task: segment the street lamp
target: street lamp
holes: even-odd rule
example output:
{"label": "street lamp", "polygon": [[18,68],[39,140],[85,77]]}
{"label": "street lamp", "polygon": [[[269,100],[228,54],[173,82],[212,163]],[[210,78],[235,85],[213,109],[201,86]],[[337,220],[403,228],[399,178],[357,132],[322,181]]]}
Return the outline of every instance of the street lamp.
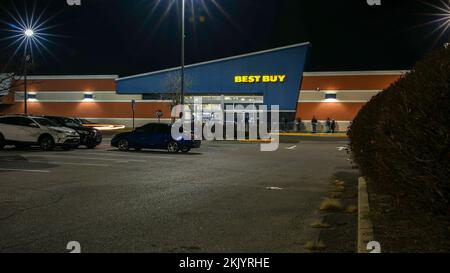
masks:
{"label": "street lamp", "polygon": [[182,2],[182,16],[181,21],[182,27],[181,25],[182,30],[181,37],[181,93],[180,91],[181,99],[180,101],[182,106],[184,107],[184,103],[185,85],[185,35],[185,0],[181,0]]}
{"label": "street lamp", "polygon": [[30,64],[34,58],[34,49],[37,49],[39,55],[43,55],[41,48],[46,52],[53,57],[55,57],[51,51],[47,47],[43,42],[52,42],[45,37],[52,36],[60,36],[58,35],[51,35],[44,32],[47,29],[54,27],[55,26],[44,26],[52,19],[44,19],[44,10],[38,14],[36,11],[36,3],[35,1],[32,13],[21,16],[16,8],[16,15],[7,11],[6,11],[13,23],[8,23],[0,19],[0,23],[6,23],[8,27],[7,31],[12,33],[11,35],[2,39],[2,42],[9,40],[10,42],[5,49],[15,46],[16,48],[10,57],[8,63],[24,48],[23,62],[24,90],[24,114],[28,114],[28,107],[27,103],[28,97],[28,86],[27,79],[29,67]]}
{"label": "street lamp", "polygon": [[[27,115],[28,113],[28,106],[27,101],[28,103],[27,81],[28,65],[31,60],[31,56],[27,53],[28,46],[25,46],[24,55],[24,114]],[[34,35],[34,31],[32,29],[28,28],[24,31],[25,40],[26,38],[27,40],[27,45],[31,44],[28,39],[32,39]]]}
{"label": "street lamp", "polygon": [[31,29],[26,29],[24,32],[24,33],[26,37],[30,37],[30,38],[34,35],[34,31]]}

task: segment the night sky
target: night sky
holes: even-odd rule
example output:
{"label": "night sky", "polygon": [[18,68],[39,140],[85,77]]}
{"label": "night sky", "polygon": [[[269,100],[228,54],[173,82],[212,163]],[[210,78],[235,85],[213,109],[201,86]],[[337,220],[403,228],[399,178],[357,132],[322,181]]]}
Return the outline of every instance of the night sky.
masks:
{"label": "night sky", "polygon": [[[186,51],[186,63],[194,63],[309,41],[313,45],[306,71],[370,70],[408,69],[427,52],[439,47],[449,38],[448,32],[439,40],[439,33],[430,33],[439,26],[435,24],[419,26],[437,18],[430,14],[441,13],[417,0],[382,0],[382,6],[369,6],[364,0],[188,0]],[[12,35],[4,30],[10,28],[6,23],[15,23],[6,11],[15,14],[13,2],[21,14],[25,16],[25,1],[29,15],[36,1],[36,14],[45,10],[43,19],[51,19],[44,25],[49,28],[45,32],[56,36],[46,36],[51,42],[44,42],[51,54],[43,51],[43,56],[36,54],[33,74],[115,74],[123,76],[179,66],[180,58],[179,0],[168,10],[171,0],[82,0],[82,7],[69,7],[64,0],[0,0],[0,30],[0,39]],[[12,40],[0,40],[0,63],[5,63],[15,48],[5,49]],[[438,0],[425,2],[439,4]],[[192,7],[196,13],[192,17]]]}

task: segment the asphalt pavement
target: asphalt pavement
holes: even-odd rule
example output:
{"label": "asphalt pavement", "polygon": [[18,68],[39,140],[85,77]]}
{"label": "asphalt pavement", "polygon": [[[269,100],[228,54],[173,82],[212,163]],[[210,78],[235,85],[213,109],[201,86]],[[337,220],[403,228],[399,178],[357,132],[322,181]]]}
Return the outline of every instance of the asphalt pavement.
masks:
{"label": "asphalt pavement", "polygon": [[79,241],[83,252],[253,252],[277,252],[281,253],[308,252],[304,248],[305,242],[318,240],[319,231],[312,229],[309,225],[321,217],[318,207],[329,189],[331,179],[336,173],[351,172],[351,166],[346,152],[337,148],[347,145],[343,140],[317,140],[290,138],[284,141],[277,152],[260,152],[258,143],[204,142],[202,148],[189,154],[169,154],[163,151],[120,152],[105,143],[94,150],[83,149],[68,151],[43,152],[38,149],[20,150],[9,148],[0,152],[0,252],[68,252],[66,246],[69,241]]}

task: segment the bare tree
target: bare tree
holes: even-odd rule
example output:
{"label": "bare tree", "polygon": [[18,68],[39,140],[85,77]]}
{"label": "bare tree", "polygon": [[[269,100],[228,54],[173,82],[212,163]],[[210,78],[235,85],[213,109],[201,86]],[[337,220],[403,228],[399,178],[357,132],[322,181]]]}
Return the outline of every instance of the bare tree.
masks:
{"label": "bare tree", "polygon": [[[181,76],[178,72],[175,72],[167,74],[164,85],[164,88],[167,93],[167,95],[170,99],[172,108],[180,104],[181,102]],[[185,78],[185,87],[189,87],[192,83],[189,78]]]}
{"label": "bare tree", "polygon": [[9,94],[9,92],[13,84],[14,80],[14,73],[7,73],[3,74],[0,74],[0,98]]}
{"label": "bare tree", "polygon": [[4,96],[8,95],[11,90],[23,85],[23,82],[19,80],[19,76],[17,76],[21,74],[17,71],[21,71],[21,65],[12,64],[6,65],[4,65],[0,64],[0,98]]}

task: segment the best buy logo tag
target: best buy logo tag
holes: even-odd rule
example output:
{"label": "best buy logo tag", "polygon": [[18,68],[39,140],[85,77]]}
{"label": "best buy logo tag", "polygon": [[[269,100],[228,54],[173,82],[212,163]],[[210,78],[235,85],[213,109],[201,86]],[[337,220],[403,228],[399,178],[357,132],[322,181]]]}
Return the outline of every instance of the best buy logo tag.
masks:
{"label": "best buy logo tag", "polygon": [[286,79],[286,75],[253,75],[251,76],[235,76],[234,81],[236,83],[284,83]]}

